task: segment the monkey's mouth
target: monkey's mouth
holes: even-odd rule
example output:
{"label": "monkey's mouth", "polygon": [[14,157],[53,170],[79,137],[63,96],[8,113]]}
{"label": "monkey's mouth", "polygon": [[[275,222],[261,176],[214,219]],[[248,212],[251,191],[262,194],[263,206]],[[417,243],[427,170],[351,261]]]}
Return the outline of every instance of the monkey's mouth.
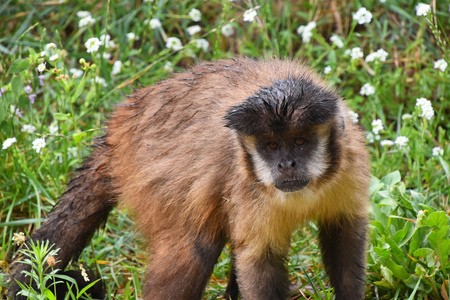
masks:
{"label": "monkey's mouth", "polygon": [[280,180],[274,183],[274,186],[279,190],[286,193],[290,192],[294,192],[300,190],[304,188],[310,183],[310,179],[308,178],[301,178],[303,179],[298,179]]}

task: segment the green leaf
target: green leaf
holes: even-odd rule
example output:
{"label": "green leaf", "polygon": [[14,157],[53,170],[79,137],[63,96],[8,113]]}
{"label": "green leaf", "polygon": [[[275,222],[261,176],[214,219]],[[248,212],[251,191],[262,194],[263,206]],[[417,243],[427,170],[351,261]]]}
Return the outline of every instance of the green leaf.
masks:
{"label": "green leaf", "polygon": [[405,226],[403,229],[396,232],[393,238],[393,240],[397,243],[398,247],[402,247],[404,245],[410,240],[413,235],[415,231],[415,227],[412,222],[406,222]]}
{"label": "green leaf", "polygon": [[17,97],[19,97],[19,96],[23,90],[23,85],[21,77],[17,76],[16,76],[12,79],[11,83],[12,89],[13,94]]}
{"label": "green leaf", "polygon": [[84,74],[81,81],[76,90],[74,94],[71,99],[72,104],[73,103],[76,102],[76,101],[79,97],[83,91],[84,90],[84,86],[86,81],[86,73],[84,73]]}
{"label": "green leaf", "polygon": [[[382,275],[385,281],[381,284],[380,285],[390,288],[392,288],[396,285],[392,275],[393,275],[392,271],[388,268],[382,265],[380,267],[381,276]],[[387,285],[385,284],[388,283]]]}
{"label": "green leaf", "polygon": [[388,186],[392,186],[401,181],[401,176],[399,171],[398,170],[386,175],[385,177],[381,179],[381,182],[387,185]]}
{"label": "green leaf", "polygon": [[54,294],[53,294],[51,290],[47,289],[45,291],[45,296],[50,300],[56,300],[56,298]]}
{"label": "green leaf", "polygon": [[426,284],[425,280],[421,280],[423,279],[414,274],[415,275],[411,275],[408,279],[402,281],[408,286],[408,287],[414,290],[417,289],[426,293],[430,293],[432,291],[432,287],[430,285]]}
{"label": "green leaf", "polygon": [[12,63],[10,68],[8,72],[8,74],[16,74],[28,69],[29,69],[30,65],[30,63],[29,59],[17,59]]}
{"label": "green leaf", "polygon": [[97,280],[91,283],[85,287],[77,294],[77,298],[84,294],[84,293],[98,282],[102,279],[97,279]]}
{"label": "green leaf", "polygon": [[381,259],[380,257],[380,262],[392,271],[392,273],[395,277],[399,279],[404,280],[408,279],[410,276],[410,275],[405,268],[405,267],[400,265],[396,263],[390,258],[382,257]]}
{"label": "green leaf", "polygon": [[54,119],[61,121],[62,121],[70,119],[70,115],[71,116],[69,113],[65,114],[61,113],[54,113],[53,115]]}
{"label": "green leaf", "polygon": [[432,227],[432,231],[428,237],[429,241],[437,255],[438,256],[444,270],[445,270],[448,264],[448,259],[450,255],[450,238],[449,234],[450,230],[449,225],[449,219],[444,211],[440,211],[432,213],[428,218],[427,223],[428,226]]}
{"label": "green leaf", "polygon": [[84,136],[86,136],[87,133],[85,132],[80,132],[82,133],[73,134],[72,136],[73,138],[77,145],[80,141],[81,141]]}
{"label": "green leaf", "polygon": [[409,249],[409,253],[412,253],[418,249],[426,240],[429,234],[429,231],[430,227],[428,226],[422,226],[420,227],[416,228],[416,229],[411,239],[410,247]]}
{"label": "green leaf", "polygon": [[404,252],[397,244],[393,239],[389,238],[387,238],[386,241],[390,246],[390,253],[396,260],[398,262],[404,265],[406,264],[406,260],[407,256]]}
{"label": "green leaf", "polygon": [[427,225],[432,227],[436,227],[440,229],[443,228],[447,228],[448,231],[448,226],[449,220],[445,212],[444,211],[440,211],[438,212],[434,212],[430,214],[427,221]]}
{"label": "green leaf", "polygon": [[428,248],[420,248],[415,251],[414,250],[413,256],[416,258],[424,258],[425,261],[428,267],[430,267],[434,265],[435,263],[434,255],[434,251],[432,249]]}

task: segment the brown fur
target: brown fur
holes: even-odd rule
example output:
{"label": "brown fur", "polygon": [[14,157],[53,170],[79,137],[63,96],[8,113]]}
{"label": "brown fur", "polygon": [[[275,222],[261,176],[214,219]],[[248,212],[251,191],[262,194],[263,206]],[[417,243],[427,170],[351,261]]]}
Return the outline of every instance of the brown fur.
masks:
{"label": "brown fur", "polygon": [[[362,219],[362,237],[365,233],[367,209],[369,170],[361,131],[347,118],[345,103],[339,102],[340,116],[344,117],[345,130],[342,136],[332,138],[339,150],[340,155],[326,175],[312,181],[304,191],[286,194],[279,191],[272,185],[263,184],[258,179],[249,156],[254,142],[226,127],[224,117],[232,106],[238,105],[262,87],[272,85],[275,80],[298,76],[310,77],[316,85],[327,87],[324,83],[299,63],[279,60],[259,61],[240,59],[201,64],[156,85],[140,90],[118,107],[108,124],[108,130],[100,145],[91,156],[92,165],[86,163],[90,176],[98,174],[102,180],[84,176],[86,182],[81,191],[73,197],[81,204],[103,205],[102,211],[107,214],[116,201],[116,195],[134,214],[138,228],[149,241],[150,259],[145,287],[145,299],[199,299],[215,262],[227,240],[231,241],[236,259],[236,273],[240,292],[249,299],[282,299],[288,297],[288,280],[284,261],[289,248],[291,234],[301,222],[318,219],[323,228],[339,228]],[[37,233],[36,239],[50,238],[55,232],[61,232],[50,240],[57,244],[63,257],[76,257],[80,250],[73,250],[63,242],[70,241],[65,235],[79,227],[62,229],[44,224]],[[348,276],[349,282],[341,284],[334,266],[327,269],[332,275],[332,282],[342,290],[350,289],[352,276]],[[362,259],[360,268],[364,277],[365,241],[350,240],[356,243],[355,255]],[[74,193],[70,184],[68,190],[50,219],[62,220],[57,213],[70,204],[65,199]],[[317,126],[314,130],[324,135],[331,135],[338,119]],[[70,214],[85,216],[91,214],[84,208],[72,208]],[[324,247],[332,245],[330,238],[324,232],[322,242]],[[85,200],[98,187],[97,199]],[[357,295],[346,299],[358,299],[361,295],[360,286]],[[83,246],[92,233],[83,236]],[[67,264],[68,259],[62,259],[61,268]],[[328,155],[323,158],[331,161],[334,157]],[[332,259],[343,259],[337,255]]]}

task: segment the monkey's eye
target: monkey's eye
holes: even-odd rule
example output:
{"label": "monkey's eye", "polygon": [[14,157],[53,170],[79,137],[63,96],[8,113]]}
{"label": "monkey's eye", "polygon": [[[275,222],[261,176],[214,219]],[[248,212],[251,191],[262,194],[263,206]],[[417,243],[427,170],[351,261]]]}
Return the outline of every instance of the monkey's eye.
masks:
{"label": "monkey's eye", "polygon": [[301,146],[305,144],[305,139],[300,138],[295,140],[295,144],[298,146]]}
{"label": "monkey's eye", "polygon": [[275,142],[269,142],[267,145],[268,148],[272,150],[276,150],[278,148],[278,144]]}

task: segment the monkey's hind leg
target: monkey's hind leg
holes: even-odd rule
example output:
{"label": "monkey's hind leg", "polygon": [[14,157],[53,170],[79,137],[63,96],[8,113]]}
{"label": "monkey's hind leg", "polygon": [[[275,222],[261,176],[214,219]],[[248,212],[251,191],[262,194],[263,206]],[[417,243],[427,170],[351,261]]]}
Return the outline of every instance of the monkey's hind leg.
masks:
{"label": "monkey's hind leg", "polygon": [[168,299],[187,300],[201,299],[204,290],[213,270],[215,264],[225,244],[225,236],[221,234],[214,237],[190,233],[186,235],[173,235],[171,232],[155,235],[150,242],[150,261],[147,268],[147,274],[144,287],[144,300],[164,300]]}
{"label": "monkey's hind leg", "polygon": [[[77,259],[81,252],[91,239],[96,229],[105,223],[110,212],[117,202],[113,187],[111,183],[111,179],[106,169],[108,164],[108,161],[106,145],[100,140],[97,144],[97,148],[77,171],[76,177],[72,179],[68,186],[67,190],[61,197],[59,202],[51,212],[48,217],[39,229],[31,236],[31,240],[36,241],[48,241],[55,246],[53,249],[60,249],[56,258],[58,262],[54,267],[58,269],[64,269],[71,259]],[[16,280],[22,283],[30,284],[30,278],[25,276],[22,271],[26,270],[30,271],[30,265],[17,262],[22,258],[17,254],[11,266],[12,280],[10,291],[14,298],[19,289]]]}
{"label": "monkey's hind leg", "polygon": [[341,218],[332,222],[321,222],[319,236],[323,259],[328,274],[335,291],[336,300],[358,300],[364,297],[365,284],[366,240],[366,236],[368,221],[366,217],[361,217],[352,219]]}

